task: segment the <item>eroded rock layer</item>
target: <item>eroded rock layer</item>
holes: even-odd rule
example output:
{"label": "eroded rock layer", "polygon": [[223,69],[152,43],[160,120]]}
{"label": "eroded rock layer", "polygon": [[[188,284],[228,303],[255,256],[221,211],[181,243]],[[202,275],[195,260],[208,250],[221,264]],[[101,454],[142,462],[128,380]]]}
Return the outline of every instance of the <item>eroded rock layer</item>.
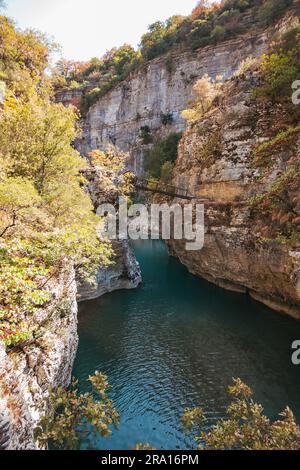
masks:
{"label": "eroded rock layer", "polygon": [[[261,103],[253,98],[252,92],[259,82],[259,72],[251,71],[228,81],[219,100],[207,114],[189,126],[181,142],[178,161],[176,165],[174,185],[189,189],[190,194],[205,201],[205,243],[202,251],[186,251],[184,241],[172,240],[170,244],[171,250],[190,271],[224,288],[247,293],[272,308],[300,319],[300,265],[299,220],[295,209],[299,196],[300,127],[289,129],[289,116],[285,116],[281,105]],[[254,150],[263,142],[271,142],[268,155],[257,164]],[[281,130],[288,129],[286,141]],[[283,136],[282,144],[278,143],[278,135]],[[262,203],[266,197],[267,204]]]}
{"label": "eroded rock layer", "polygon": [[[109,143],[118,146],[121,150],[130,152],[131,158],[130,167],[137,173],[141,173],[143,168],[143,155],[149,144],[145,145],[141,131],[145,127],[150,130],[150,139],[161,138],[171,133],[184,130],[186,125],[181,116],[182,110],[186,108],[193,96],[193,87],[197,80],[206,74],[215,80],[217,76],[227,79],[237,71],[242,61],[249,57],[258,57],[267,51],[268,46],[275,33],[297,21],[292,9],[276,26],[264,30],[257,30],[255,23],[249,23],[249,33],[221,43],[205,47],[193,52],[175,52],[148,62],[102,97],[96,104],[91,107],[87,115],[83,120],[83,136],[77,143],[78,148],[83,155],[87,155],[93,149],[106,147]],[[77,106],[80,99],[80,90],[59,92],[57,99],[67,104],[72,103]],[[167,125],[163,124],[164,116],[168,116]]]}

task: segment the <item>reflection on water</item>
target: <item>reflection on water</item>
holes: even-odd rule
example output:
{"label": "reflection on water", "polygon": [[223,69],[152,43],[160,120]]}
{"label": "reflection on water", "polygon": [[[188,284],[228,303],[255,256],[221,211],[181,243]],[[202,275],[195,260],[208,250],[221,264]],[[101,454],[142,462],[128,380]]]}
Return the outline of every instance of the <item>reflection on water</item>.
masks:
{"label": "reflection on water", "polygon": [[136,242],[136,255],[141,264],[144,283],[138,290],[111,293],[97,300],[83,303],[80,307],[79,320],[80,345],[73,374],[80,380],[82,390],[86,390],[88,375],[98,370],[106,373],[112,385],[111,396],[121,415],[121,425],[108,440],[99,439],[97,445],[99,449],[130,449],[138,442],[148,442],[160,449],[187,449],[196,447],[192,438],[186,435],[180,424],[180,417],[185,407],[202,406],[206,413],[209,425],[222,416],[229,400],[226,391],[233,377],[240,377],[254,389],[256,399],[262,403],[267,413],[273,417],[288,404],[300,419],[300,367],[291,365],[291,345],[294,339],[300,339],[300,324],[289,318],[273,312],[244,295],[227,292],[191,275],[177,260],[168,256],[165,246],[161,241]]}

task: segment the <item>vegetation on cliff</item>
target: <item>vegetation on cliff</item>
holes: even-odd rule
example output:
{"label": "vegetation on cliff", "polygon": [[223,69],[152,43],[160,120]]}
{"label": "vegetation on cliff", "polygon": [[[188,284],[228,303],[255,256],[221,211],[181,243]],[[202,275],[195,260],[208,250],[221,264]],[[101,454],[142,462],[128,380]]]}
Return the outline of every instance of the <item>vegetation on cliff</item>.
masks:
{"label": "vegetation on cliff", "polygon": [[285,243],[295,246],[300,242],[300,199],[299,195],[300,179],[299,154],[300,120],[300,106],[292,103],[293,84],[300,77],[300,27],[295,27],[275,38],[268,53],[259,60],[248,59],[244,61],[236,75],[228,82],[222,85],[206,76],[199,80],[194,87],[195,97],[190,107],[181,114],[189,123],[190,131],[197,134],[201,143],[193,153],[193,158],[199,163],[199,167],[203,170],[210,167],[223,157],[224,147],[222,132],[237,116],[229,114],[223,111],[224,119],[214,119],[214,115],[221,109],[225,109],[229,89],[231,94],[238,93],[243,89],[248,89],[248,97],[245,104],[249,111],[239,121],[239,127],[248,126],[249,137],[255,138],[257,143],[253,146],[248,164],[255,172],[254,182],[257,186],[256,195],[248,201],[252,218],[261,241]]}
{"label": "vegetation on cliff", "polygon": [[[200,408],[186,409],[181,421],[185,429],[189,432],[193,432],[199,450],[298,450],[300,445],[300,428],[291,409],[287,407],[280,415],[280,419],[273,422],[263,414],[263,406],[253,401],[253,391],[244,383],[237,378],[229,388],[229,394],[232,400],[226,411],[227,417],[218,421],[210,430],[203,431],[206,419],[204,410]],[[41,420],[35,430],[35,437],[41,445],[64,449],[79,449],[82,443],[86,444],[88,440],[92,450],[99,436],[106,437],[111,433],[111,426],[117,426],[119,419],[119,415],[107,394],[109,387],[107,377],[97,372],[89,380],[97,396],[96,400],[91,392],[79,394],[77,387],[78,383],[74,380],[69,390],[61,389],[51,390],[47,402],[48,413]],[[156,450],[149,444],[137,443],[135,450]]]}
{"label": "vegetation on cliff", "polygon": [[295,245],[300,242],[300,197],[299,193],[300,181],[300,160],[299,156],[300,122],[300,107],[294,104],[291,98],[293,82],[300,77],[300,27],[295,27],[287,32],[273,44],[269,54],[263,57],[261,68],[261,85],[255,89],[253,94],[257,107],[273,107],[276,111],[274,115],[273,123],[265,142],[256,146],[253,150],[253,166],[260,169],[260,179],[271,179],[271,175],[279,161],[281,169],[269,190],[253,199],[252,204],[254,218],[262,218],[264,222],[261,233],[265,241],[276,239],[279,243],[289,243]]}
{"label": "vegetation on cliff", "polygon": [[229,393],[233,400],[227,410],[228,418],[220,420],[210,431],[202,432],[205,422],[205,415],[202,409],[198,408],[186,410],[182,420],[183,424],[188,430],[196,432],[196,441],[198,442],[200,450],[298,450],[300,445],[300,428],[296,423],[295,417],[292,411],[287,407],[280,415],[280,419],[272,423],[263,413],[263,409],[261,405],[253,401],[253,391],[238,378],[229,389]]}
{"label": "vegetation on cliff", "polygon": [[95,270],[100,261],[108,263],[111,252],[109,244],[99,241],[95,231],[99,219],[95,214],[89,197],[82,187],[85,181],[81,173],[87,164],[74,149],[72,143],[78,132],[76,123],[78,116],[74,110],[52,102],[52,88],[44,72],[52,47],[45,38],[32,32],[20,32],[6,17],[0,16],[0,72],[5,96],[0,112],[0,318],[0,339],[9,347],[35,338],[39,328],[34,315],[41,307],[47,307],[52,297],[48,284],[63,267],[74,265],[79,277],[88,276]]}
{"label": "vegetation on cliff", "polygon": [[74,379],[69,389],[58,388],[50,391],[49,395],[46,400],[46,408],[48,412],[40,421],[35,431],[35,438],[41,446],[46,447],[49,445],[66,450],[76,450],[80,448],[82,440],[86,443],[89,439],[91,447],[98,436],[108,437],[111,432],[111,426],[117,426],[119,420],[119,416],[117,411],[107,393],[110,387],[106,376],[96,371],[94,375],[89,377],[89,381],[92,386],[93,392],[88,392],[80,395],[77,388],[78,384]]}
{"label": "vegetation on cliff", "polygon": [[152,149],[146,151],[144,159],[144,169],[146,174],[156,179],[160,179],[164,182],[169,182],[172,178],[172,174],[177,157],[178,151],[178,145],[182,135],[181,133],[173,133],[168,136],[155,142]]}
{"label": "vegetation on cliff", "polygon": [[186,17],[175,15],[164,21],[158,21],[150,25],[147,33],[142,36],[140,44],[137,50],[127,44],[109,51],[101,58],[93,58],[87,62],[73,62],[62,59],[57,65],[53,79],[56,89],[82,89],[83,93],[82,98],[77,104],[84,114],[89,107],[114,86],[143,64],[157,57],[167,54],[166,61],[166,69],[172,74],[172,51],[193,50],[231,38],[248,30],[250,24],[258,28],[268,26],[278,19],[292,3],[292,0],[227,0],[211,3],[205,0],[200,0],[190,15]]}

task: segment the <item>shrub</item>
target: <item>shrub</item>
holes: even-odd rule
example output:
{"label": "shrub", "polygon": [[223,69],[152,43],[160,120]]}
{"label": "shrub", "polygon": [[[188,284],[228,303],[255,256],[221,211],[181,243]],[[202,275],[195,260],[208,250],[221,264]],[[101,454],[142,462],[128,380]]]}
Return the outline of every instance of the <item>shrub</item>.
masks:
{"label": "shrub", "polygon": [[289,30],[278,39],[273,45],[269,54],[263,56],[262,66],[261,71],[262,81],[261,85],[254,89],[253,94],[254,99],[266,101],[268,100],[281,105],[285,114],[288,118],[290,126],[297,124],[300,120],[300,108],[292,103],[291,94],[292,96],[292,83],[300,78],[300,27],[294,27]]}
{"label": "shrub", "polygon": [[279,133],[272,139],[268,141],[261,144],[255,148],[253,153],[254,161],[254,165],[257,167],[268,167],[272,165],[272,158],[275,152],[282,151],[286,153],[295,147],[298,139],[300,135],[300,125],[295,127]]}
{"label": "shrub", "polygon": [[140,129],[140,134],[144,145],[148,145],[152,143],[153,141],[153,136],[152,136],[150,127],[146,125],[147,126],[142,126]]}
{"label": "shrub", "polygon": [[296,156],[290,159],[288,168],[279,175],[267,192],[259,195],[250,201],[252,216],[256,221],[261,237],[270,241],[275,240],[284,240],[286,244],[298,246],[300,239],[300,207],[299,198],[300,176],[300,166]]}
{"label": "shrub", "polygon": [[210,37],[212,40],[217,42],[223,40],[226,36],[226,31],[225,27],[220,25],[216,25],[210,34]]}
{"label": "shrub", "polygon": [[32,337],[32,332],[27,329],[28,328],[26,324],[20,323],[18,325],[4,324],[0,324],[0,341],[2,341],[7,349],[13,347],[31,339]]}
{"label": "shrub", "polygon": [[222,157],[222,153],[224,148],[222,142],[222,134],[219,129],[209,134],[207,139],[205,143],[201,145],[198,151],[195,155],[198,162],[202,165],[208,166],[212,164],[218,159]]}
{"label": "shrub", "polygon": [[[174,164],[177,158],[178,150],[178,145],[182,135],[181,133],[173,133],[164,139],[159,140],[154,144],[153,148],[145,153],[144,164],[144,169],[146,173],[155,178],[162,178],[162,168],[165,163]],[[164,176],[166,176],[167,171],[170,171],[170,165],[164,168]]]}
{"label": "shrub", "polygon": [[167,114],[162,113],[161,116],[161,121],[164,126],[166,126],[172,124],[174,120],[172,113],[165,113]]}
{"label": "shrub", "polygon": [[165,63],[166,67],[167,70],[170,75],[173,71],[173,65],[174,67],[173,59],[172,55],[169,55],[166,59]]}
{"label": "shrub", "polygon": [[[220,94],[221,83],[213,83],[210,77],[206,74],[194,85],[193,89],[196,95],[192,108],[183,111],[181,116],[188,121],[193,121],[199,119],[208,111],[216,97]],[[219,82],[219,78],[223,77],[217,77]]]}
{"label": "shrub", "polygon": [[205,422],[205,415],[202,409],[199,408],[186,410],[181,421],[188,431],[195,429],[197,436],[197,441],[200,442],[199,449],[206,450],[298,450],[300,446],[300,428],[296,423],[295,417],[293,413],[288,407],[281,413],[279,421],[271,422],[263,413],[263,409],[261,405],[254,402],[252,398],[253,394],[252,390],[238,378],[229,389],[229,394],[233,400],[227,411],[228,418],[221,420],[208,432],[201,432]]}
{"label": "shrub", "polygon": [[45,408],[49,411],[40,421],[34,432],[35,439],[41,445],[46,447],[50,444],[56,448],[69,449],[79,449],[82,438],[89,438],[92,442],[99,434],[103,437],[108,437],[111,432],[111,426],[117,426],[119,419],[119,415],[112,402],[109,398],[107,394],[109,387],[107,377],[96,371],[94,375],[89,377],[89,381],[93,388],[93,392],[79,394],[77,387],[77,383],[74,379],[71,386],[68,390],[61,388],[50,390],[49,396],[42,404],[42,412]]}
{"label": "shrub", "polygon": [[259,61],[257,58],[247,57],[246,59],[241,61],[239,65],[239,68],[235,74],[235,76],[239,77],[245,75],[248,71],[252,70],[259,65]]}
{"label": "shrub", "polygon": [[274,101],[279,101],[284,97],[291,93],[291,84],[299,77],[299,70],[297,66],[293,64],[293,62],[290,56],[282,53],[272,53],[272,54],[263,56],[262,68],[264,77],[264,85],[257,90],[257,96],[267,97]]}
{"label": "shrub", "polygon": [[169,183],[173,180],[174,163],[167,161],[162,165],[160,173],[160,177],[161,181],[166,182],[164,183]]}

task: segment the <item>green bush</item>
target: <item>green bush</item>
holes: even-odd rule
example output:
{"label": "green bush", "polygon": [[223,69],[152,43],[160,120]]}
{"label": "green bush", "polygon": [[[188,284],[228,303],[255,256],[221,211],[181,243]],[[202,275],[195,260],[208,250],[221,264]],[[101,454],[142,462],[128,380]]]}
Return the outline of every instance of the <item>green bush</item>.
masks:
{"label": "green bush", "polygon": [[167,114],[161,113],[161,121],[164,126],[166,126],[172,124],[174,119],[173,120],[173,116],[172,113],[165,113]]}
{"label": "green bush", "polygon": [[153,141],[153,136],[152,136],[150,127],[146,125],[147,126],[142,126],[140,129],[140,134],[144,145],[148,145],[152,143]]}
{"label": "green bush", "polygon": [[300,107],[294,105],[291,98],[292,92],[292,83],[300,78],[300,27],[294,27],[289,30],[273,44],[269,54],[263,56],[261,72],[262,84],[253,90],[253,97],[257,100],[270,101],[274,104],[279,104],[283,107],[285,115],[288,116],[288,124],[294,126],[298,124],[300,120]]}
{"label": "green bush", "polygon": [[175,164],[169,161],[167,161],[162,165],[161,169],[160,180],[166,183],[170,183],[172,181],[173,177],[173,173]]}
{"label": "green bush", "polygon": [[181,133],[173,133],[164,139],[156,141],[152,149],[147,151],[145,154],[144,163],[144,169],[146,173],[155,178],[163,178],[167,177],[166,173],[170,171],[170,165],[164,166],[167,162],[171,164],[174,164],[177,158],[178,150],[178,145],[182,135]]}
{"label": "green bush", "polygon": [[34,431],[35,440],[41,445],[47,448],[49,444],[55,449],[79,450],[83,438],[89,440],[90,445],[94,448],[98,436],[105,438],[111,434],[111,428],[116,428],[119,422],[119,415],[113,403],[108,396],[108,391],[110,387],[106,376],[96,371],[94,375],[88,378],[93,390],[83,394],[78,393],[78,385],[77,381],[73,380],[71,386],[67,389],[59,388],[50,390],[46,399],[42,402],[40,411],[45,414],[45,408],[48,412],[41,419]]}
{"label": "green bush", "polygon": [[255,167],[271,167],[273,162],[272,158],[275,152],[285,151],[283,152],[287,153],[296,147],[299,138],[300,132],[300,124],[294,128],[290,128],[277,134],[274,138],[257,146],[254,150],[253,153],[254,160],[253,161]]}

